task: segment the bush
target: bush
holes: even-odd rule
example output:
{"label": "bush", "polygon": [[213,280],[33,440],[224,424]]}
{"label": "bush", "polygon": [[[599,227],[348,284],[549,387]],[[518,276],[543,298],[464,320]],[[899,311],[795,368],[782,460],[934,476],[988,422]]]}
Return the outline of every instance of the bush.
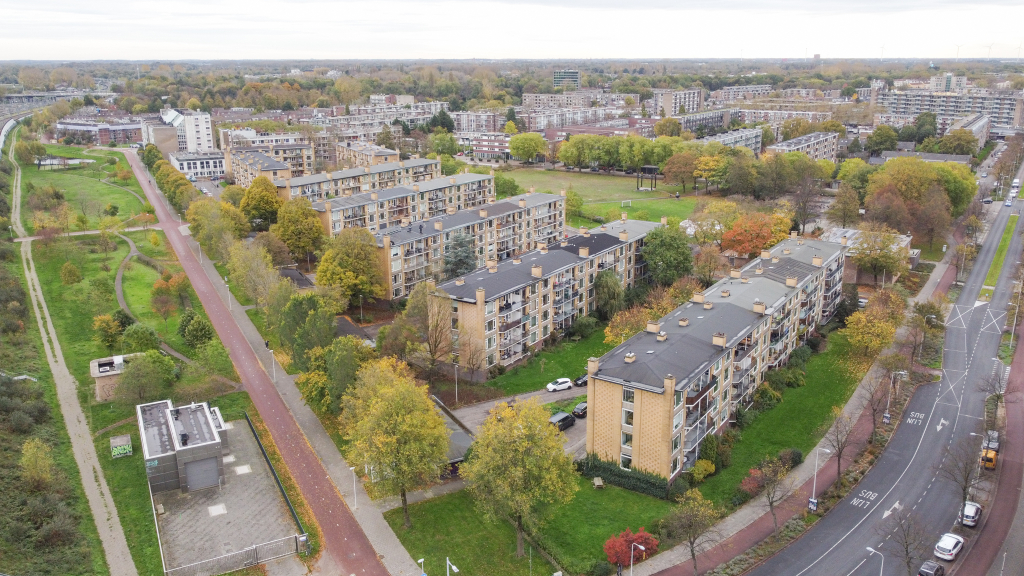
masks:
{"label": "bush", "polygon": [[714,462],[710,460],[702,459],[698,459],[691,471],[694,482],[698,484],[703,482],[708,477],[714,474],[716,470]]}
{"label": "bush", "polygon": [[782,395],[771,386],[763,382],[756,390],[754,396],[754,405],[757,410],[765,410],[770,409],[777,405],[782,399]]}
{"label": "bush", "polygon": [[808,338],[807,340],[807,344],[813,352],[818,353],[823,351],[825,347],[826,341],[824,337],[815,335]]}
{"label": "bush", "polygon": [[812,355],[812,351],[810,347],[806,345],[802,345],[795,349],[791,354],[789,361],[790,368],[791,367],[802,369],[806,364]]}
{"label": "bush", "polygon": [[741,430],[752,423],[757,414],[757,411],[740,405],[737,408],[735,412],[735,422],[737,429]]}
{"label": "bush", "polygon": [[190,322],[188,327],[185,331],[184,339],[187,344],[194,349],[196,349],[210,341],[214,336],[214,332],[211,324],[205,319],[201,317],[197,317]]}
{"label": "bush", "polygon": [[77,267],[72,262],[68,261],[61,267],[60,274],[62,284],[67,285],[72,285],[81,282],[83,278],[81,273]]}
{"label": "bush", "polygon": [[136,322],[132,316],[122,309],[118,309],[112,314],[112,318],[120,325],[122,331],[135,324]]}
{"label": "bush", "polygon": [[591,576],[611,576],[615,571],[612,565],[606,561],[602,560],[596,562],[590,572]]}
{"label": "bush", "polygon": [[194,310],[190,308],[186,308],[182,313],[179,320],[179,325],[177,331],[179,336],[184,338],[188,327],[197,316]]}
{"label": "bush", "polygon": [[790,470],[803,462],[803,453],[799,449],[793,448],[789,448],[783,450],[778,453],[779,460],[785,464]]}
{"label": "bush", "polygon": [[686,475],[680,475],[669,485],[667,497],[668,500],[674,502],[690,489],[690,485],[685,476]]}
{"label": "bush", "polygon": [[732,447],[724,444],[719,446],[718,451],[718,459],[716,463],[716,466],[719,471],[731,466],[731,459]]}
{"label": "bush", "polygon": [[110,203],[103,209],[103,214],[107,216],[117,216],[119,210],[119,206],[115,204]]}
{"label": "bush", "polygon": [[752,497],[749,493],[737,487],[730,502],[731,502],[732,506],[737,507],[741,506],[750,500]]}
{"label": "bush", "polygon": [[591,316],[585,316],[578,319],[572,326],[570,330],[571,335],[581,338],[585,338],[591,335],[597,328],[598,321]]}
{"label": "bush", "polygon": [[666,479],[659,475],[639,470],[623,470],[618,463],[602,460],[595,455],[591,454],[585,458],[576,462],[577,471],[583,476],[588,478],[601,477],[603,482],[621,487],[632,491],[662,499],[668,498],[668,483]]}

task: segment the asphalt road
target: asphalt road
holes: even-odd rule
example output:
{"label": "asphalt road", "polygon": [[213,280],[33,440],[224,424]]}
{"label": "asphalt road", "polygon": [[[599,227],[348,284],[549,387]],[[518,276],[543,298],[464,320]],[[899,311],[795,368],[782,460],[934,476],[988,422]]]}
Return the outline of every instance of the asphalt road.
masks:
{"label": "asphalt road", "polygon": [[[995,358],[1005,320],[1005,308],[1012,289],[1013,264],[1021,258],[1021,226],[1019,222],[991,302],[979,302],[978,297],[997,248],[1002,231],[1011,213],[1019,210],[1019,200],[1013,208],[1001,207],[993,222],[992,230],[959,298],[948,315],[942,377],[940,382],[920,386],[909,403],[902,422],[883,454],[849,497],[821,520],[796,543],[752,572],[756,575],[831,575],[864,576],[905,574],[893,552],[894,544],[888,544],[887,515],[898,508],[912,510],[932,543],[942,534],[950,531],[957,517],[959,497],[956,487],[936,476],[935,470],[947,446],[983,429],[984,394],[976,386],[997,368]],[[868,552],[868,546],[887,555],[883,571],[879,557]]]}

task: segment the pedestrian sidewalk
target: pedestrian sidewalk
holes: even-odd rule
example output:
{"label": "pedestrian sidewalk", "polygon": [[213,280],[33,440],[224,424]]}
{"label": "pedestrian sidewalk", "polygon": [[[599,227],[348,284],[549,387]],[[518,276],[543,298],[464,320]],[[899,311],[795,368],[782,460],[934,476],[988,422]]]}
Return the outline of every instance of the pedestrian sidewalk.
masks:
{"label": "pedestrian sidewalk", "polygon": [[[251,347],[265,370],[272,378],[274,384],[309,444],[327,472],[335,488],[349,507],[356,520],[377,553],[388,572],[394,576],[417,575],[421,574],[419,567],[401,544],[394,532],[384,519],[382,509],[370,499],[347,462],[343,458],[318,418],[305,403],[294,382],[295,376],[287,374],[265,346],[265,341],[240,304],[230,293],[227,286],[209,258],[203,257],[202,269],[217,289],[218,295],[229,304],[230,314],[247,341],[243,344]],[[201,248],[193,238],[187,237],[187,242],[191,250],[198,255]],[[292,475],[301,474],[301,470],[292,470]]]}

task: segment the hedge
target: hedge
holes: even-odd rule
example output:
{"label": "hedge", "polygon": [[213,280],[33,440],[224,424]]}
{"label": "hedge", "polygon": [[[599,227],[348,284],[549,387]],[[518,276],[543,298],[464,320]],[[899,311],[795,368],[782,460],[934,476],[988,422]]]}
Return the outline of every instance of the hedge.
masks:
{"label": "hedge", "polygon": [[603,460],[591,454],[585,458],[576,462],[577,471],[583,476],[590,478],[601,477],[603,482],[639,493],[665,500],[668,496],[669,488],[667,479],[659,475],[641,470],[624,470],[617,463]]}

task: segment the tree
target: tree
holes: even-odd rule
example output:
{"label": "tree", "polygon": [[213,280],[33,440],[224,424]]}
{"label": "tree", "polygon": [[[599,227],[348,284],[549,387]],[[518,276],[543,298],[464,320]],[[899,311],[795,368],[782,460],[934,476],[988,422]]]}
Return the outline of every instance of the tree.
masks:
{"label": "tree", "polygon": [[494,181],[495,193],[498,198],[503,198],[515,196],[523,192],[522,187],[518,185],[514,179],[503,174],[499,173],[494,173]]}
{"label": "tree", "polygon": [[770,216],[762,213],[748,213],[738,218],[730,229],[723,234],[721,245],[724,250],[733,250],[742,256],[754,254],[773,245],[772,220]]}
{"label": "tree", "polygon": [[108,351],[112,351],[119,341],[122,333],[122,327],[108,314],[104,315],[99,315],[94,317],[93,328],[96,332],[96,338]]}
{"label": "tree", "polygon": [[701,246],[698,254],[695,259],[693,270],[696,277],[703,286],[709,286],[714,283],[714,279],[721,266],[719,259],[721,252],[717,246],[713,244],[707,244]]}
{"label": "tree", "polygon": [[354,464],[369,467],[375,488],[383,495],[401,495],[405,529],[412,528],[408,509],[407,492],[428,486],[437,481],[448,463],[449,431],[444,420],[429,397],[427,388],[416,384],[415,379],[395,373],[389,385],[376,389],[372,399],[346,438],[352,445],[347,455]]}
{"label": "tree", "polygon": [[739,154],[728,163],[728,168],[724,180],[726,188],[732,193],[747,196],[753,196],[757,188],[757,177],[756,164],[755,160],[746,154]]}
{"label": "tree", "polygon": [[397,149],[396,141],[389,126],[385,124],[375,138],[375,144],[388,149]]}
{"label": "tree", "polygon": [[361,298],[378,298],[384,295],[384,282],[377,256],[376,240],[365,228],[345,228],[329,241],[318,266],[316,276],[317,284],[332,289],[340,305],[346,309]]}
{"label": "tree", "polygon": [[660,227],[648,233],[642,252],[642,256],[647,263],[653,280],[664,286],[669,286],[679,278],[689,274],[692,269],[692,254],[687,236],[677,225],[676,227]]}
{"label": "tree", "polygon": [[455,235],[447,246],[444,258],[444,275],[446,279],[453,279],[464,275],[477,268],[477,258],[474,239],[472,236],[460,232]]}
{"label": "tree", "polygon": [[258,306],[263,307],[267,305],[270,291],[276,283],[280,282],[281,278],[278,272],[274,269],[272,259],[265,249],[255,243],[235,242],[229,250],[227,266],[231,279],[242,291],[256,302]]}
{"label": "tree", "polygon": [[868,197],[881,190],[891,186],[907,204],[920,204],[925,193],[938,181],[938,174],[933,166],[916,157],[900,157],[889,160],[868,177],[867,193]]}
{"label": "tree", "polygon": [[255,178],[240,201],[239,207],[250,223],[253,229],[259,231],[265,231],[278,220],[278,213],[283,203],[277,192],[277,188],[268,178],[262,176]]}
{"label": "tree", "polygon": [[878,309],[871,311],[859,311],[852,314],[847,318],[846,327],[843,331],[849,339],[851,345],[865,357],[870,358],[891,344],[895,335],[895,327]]}
{"label": "tree", "polygon": [[800,225],[801,234],[806,233],[806,226],[808,222],[816,218],[820,212],[820,193],[813,175],[806,171],[801,174],[797,180],[797,187],[792,197],[792,203],[794,210],[794,218]]}
{"label": "tree", "polygon": [[877,379],[872,378],[867,380],[864,386],[865,401],[872,418],[872,431],[869,437],[869,443],[874,444],[875,440],[875,436],[878,426],[878,416],[883,414],[890,398],[889,396],[890,392],[889,387],[890,382],[886,376],[882,376],[881,378]]}
{"label": "tree", "polygon": [[240,186],[232,184],[226,187],[221,193],[220,197],[221,201],[227,202],[238,208],[246,193],[246,189]]}
{"label": "tree", "polygon": [[605,343],[617,345],[644,329],[649,318],[649,311],[641,306],[635,306],[621,310],[614,315],[605,330]]}
{"label": "tree", "polygon": [[637,560],[643,561],[657,552],[659,542],[654,536],[648,533],[641,527],[638,532],[634,533],[628,528],[617,536],[610,537],[605,543],[603,549],[609,562],[619,568],[630,565]]}
{"label": "tree", "polygon": [[940,139],[939,146],[939,152],[943,154],[962,155],[974,155],[978,148],[979,144],[978,140],[971,131],[964,129],[957,129],[949,132]]}
{"label": "tree", "polygon": [[202,198],[190,204],[185,216],[189,222],[192,235],[210,254],[217,258],[223,257],[233,240],[245,237],[250,232],[250,225],[245,215],[238,209],[226,202],[219,202],[211,198]]}
{"label": "tree", "polygon": [[177,308],[177,304],[174,298],[168,294],[162,294],[151,297],[151,307],[160,317],[164,319],[166,329],[166,323],[170,315],[174,313]]}
{"label": "tree", "polygon": [[874,130],[872,134],[868,136],[865,147],[872,155],[877,155],[884,151],[891,151],[896,149],[898,138],[896,131],[888,125],[881,125]]}
{"label": "tree", "polygon": [[936,474],[939,478],[956,487],[961,498],[960,512],[963,513],[972,491],[981,479],[979,472],[980,444],[975,441],[973,435],[965,435],[944,447],[943,459],[936,469]]}
{"label": "tree", "polygon": [[819,430],[823,435],[823,441],[832,451],[836,458],[837,472],[837,479],[842,482],[841,466],[843,454],[850,445],[851,438],[856,421],[844,412],[842,406],[834,406],[828,421],[823,424]]}
{"label": "tree", "polygon": [[721,540],[723,535],[714,528],[722,514],[716,509],[713,502],[704,498],[698,489],[694,488],[687,491],[678,498],[678,505],[670,513],[664,521],[664,526],[668,533],[686,543],[690,553],[694,571],[694,576],[698,575],[697,555]]}
{"label": "tree", "polygon": [[501,518],[511,522],[516,531],[517,541],[517,557],[524,556],[523,533],[526,526],[534,526],[556,505],[568,503],[577,489],[576,476],[571,456],[565,452],[563,445],[564,435],[548,422],[550,415],[534,398],[510,406],[505,403],[497,404],[478,432],[468,459],[461,467],[461,474],[466,480],[471,494],[486,517],[493,520]]}
{"label": "tree", "polygon": [[209,321],[200,316],[198,316],[190,322],[185,332],[184,339],[186,344],[193,348],[198,348],[212,339],[215,335],[212,326]]}
{"label": "tree", "polygon": [[523,161],[533,161],[536,157],[547,150],[547,143],[539,133],[530,132],[512,136],[509,142],[509,151],[512,156]]}
{"label": "tree", "polygon": [[132,358],[125,363],[125,367],[117,384],[114,393],[115,398],[119,403],[131,407],[154,400],[164,393],[164,388],[171,383],[174,377],[175,369],[174,362],[161,354],[156,350],[149,350],[142,355]]}
{"label": "tree", "polygon": [[784,121],[782,128],[782,140],[785,141],[809,134],[814,132],[814,128],[808,120],[803,118],[793,118]]}
{"label": "tree", "polygon": [[453,344],[451,330],[451,304],[448,295],[431,281],[425,281],[416,285],[409,296],[404,317],[415,328],[420,346],[416,353],[426,365],[428,374],[432,377],[434,369],[439,362],[448,361],[453,350]]}
{"label": "tree", "polygon": [[594,296],[596,304],[596,310],[603,320],[609,320],[623,307],[624,299],[624,290],[614,270],[610,269],[599,271],[595,278],[594,285]]}
{"label": "tree", "polygon": [[83,280],[82,275],[77,266],[75,266],[72,262],[68,261],[61,267],[60,274],[62,284],[67,285],[77,284]]}
{"label": "tree", "polygon": [[948,197],[939,186],[932,186],[925,195],[922,204],[914,211],[914,229],[915,235],[927,241],[930,247],[933,246],[936,237],[944,237],[952,222],[950,203]]}
{"label": "tree", "polygon": [[757,169],[757,175],[754,198],[758,200],[768,200],[778,198],[787,192],[793,177],[791,166],[783,154],[767,154]]}
{"label": "tree", "polygon": [[443,110],[441,110],[431,118],[428,123],[429,128],[434,129],[439,127],[450,133],[455,131],[455,125],[453,120],[447,112]]}
{"label": "tree", "polygon": [[54,478],[55,464],[51,452],[51,448],[38,437],[33,437],[24,442],[21,449],[21,456],[19,460],[20,474],[23,481],[34,491],[43,491],[47,489]]}
{"label": "tree", "polygon": [[584,203],[582,196],[577,192],[571,188],[567,191],[565,205],[566,214],[572,216],[582,216],[582,212]]}
{"label": "tree", "polygon": [[309,201],[304,198],[295,198],[284,203],[278,212],[276,220],[270,231],[286,245],[294,257],[298,259],[308,258],[308,254],[314,252],[320,248],[323,243],[325,235],[324,229],[316,212]]}
{"label": "tree", "polygon": [[859,196],[856,190],[843,182],[840,187],[835,199],[826,212],[827,218],[832,222],[844,228],[855,223],[859,220],[860,201]]}
{"label": "tree", "polygon": [[893,275],[900,274],[907,269],[907,261],[908,257],[906,249],[898,244],[895,232],[884,225],[869,223],[863,226],[856,245],[850,250],[851,258],[858,267],[871,271],[877,284],[879,273]]}
{"label": "tree", "polygon": [[336,314],[333,302],[315,293],[304,293],[291,295],[281,311],[275,313],[274,296],[275,289],[270,298],[272,302],[268,309],[268,316],[273,316],[275,320],[274,326],[282,343],[292,354],[293,361],[300,370],[306,370],[309,360],[306,352],[318,347],[328,347],[334,339],[336,327]]}
{"label": "tree", "polygon": [[705,187],[706,191],[711,183],[720,184],[726,175],[728,166],[726,159],[720,156],[702,156],[696,160],[696,168],[693,174],[695,178],[701,178],[705,179]]}
{"label": "tree", "polygon": [[852,138],[847,148],[848,153],[853,154],[859,153],[863,151],[863,147],[858,137],[854,137],[856,138]]}
{"label": "tree", "polygon": [[341,413],[343,397],[356,380],[359,370],[368,362],[377,358],[375,348],[365,345],[363,340],[354,336],[345,336],[334,339],[328,347],[316,347],[308,351],[308,370],[295,380],[306,402],[318,414],[337,416]]}
{"label": "tree", "polygon": [[666,117],[658,121],[654,126],[654,131],[656,136],[678,137],[682,133],[682,128],[680,122],[674,118]]}
{"label": "tree", "polygon": [[453,135],[447,132],[439,130],[434,130],[436,131],[427,137],[427,148],[430,152],[439,156],[455,156],[459,151],[458,142]]}
{"label": "tree", "polygon": [[507,134],[514,135],[518,133],[519,131],[514,120],[508,120],[505,124],[502,133]]}
{"label": "tree", "polygon": [[762,462],[759,468],[761,472],[760,481],[765,502],[773,519],[774,533],[778,533],[778,522],[775,508],[791,495],[794,490],[793,482],[788,476],[789,466],[776,457],[769,457]]}
{"label": "tree", "polygon": [[878,527],[877,534],[892,543],[887,554],[896,559],[906,571],[907,576],[915,576],[917,567],[931,555],[929,535],[915,513],[905,507],[898,507],[883,524]]}
{"label": "tree", "polygon": [[160,340],[156,332],[152,327],[139,323],[135,323],[125,329],[123,333],[123,339],[124,347],[126,352],[144,352],[148,350],[158,349],[160,346]]}

